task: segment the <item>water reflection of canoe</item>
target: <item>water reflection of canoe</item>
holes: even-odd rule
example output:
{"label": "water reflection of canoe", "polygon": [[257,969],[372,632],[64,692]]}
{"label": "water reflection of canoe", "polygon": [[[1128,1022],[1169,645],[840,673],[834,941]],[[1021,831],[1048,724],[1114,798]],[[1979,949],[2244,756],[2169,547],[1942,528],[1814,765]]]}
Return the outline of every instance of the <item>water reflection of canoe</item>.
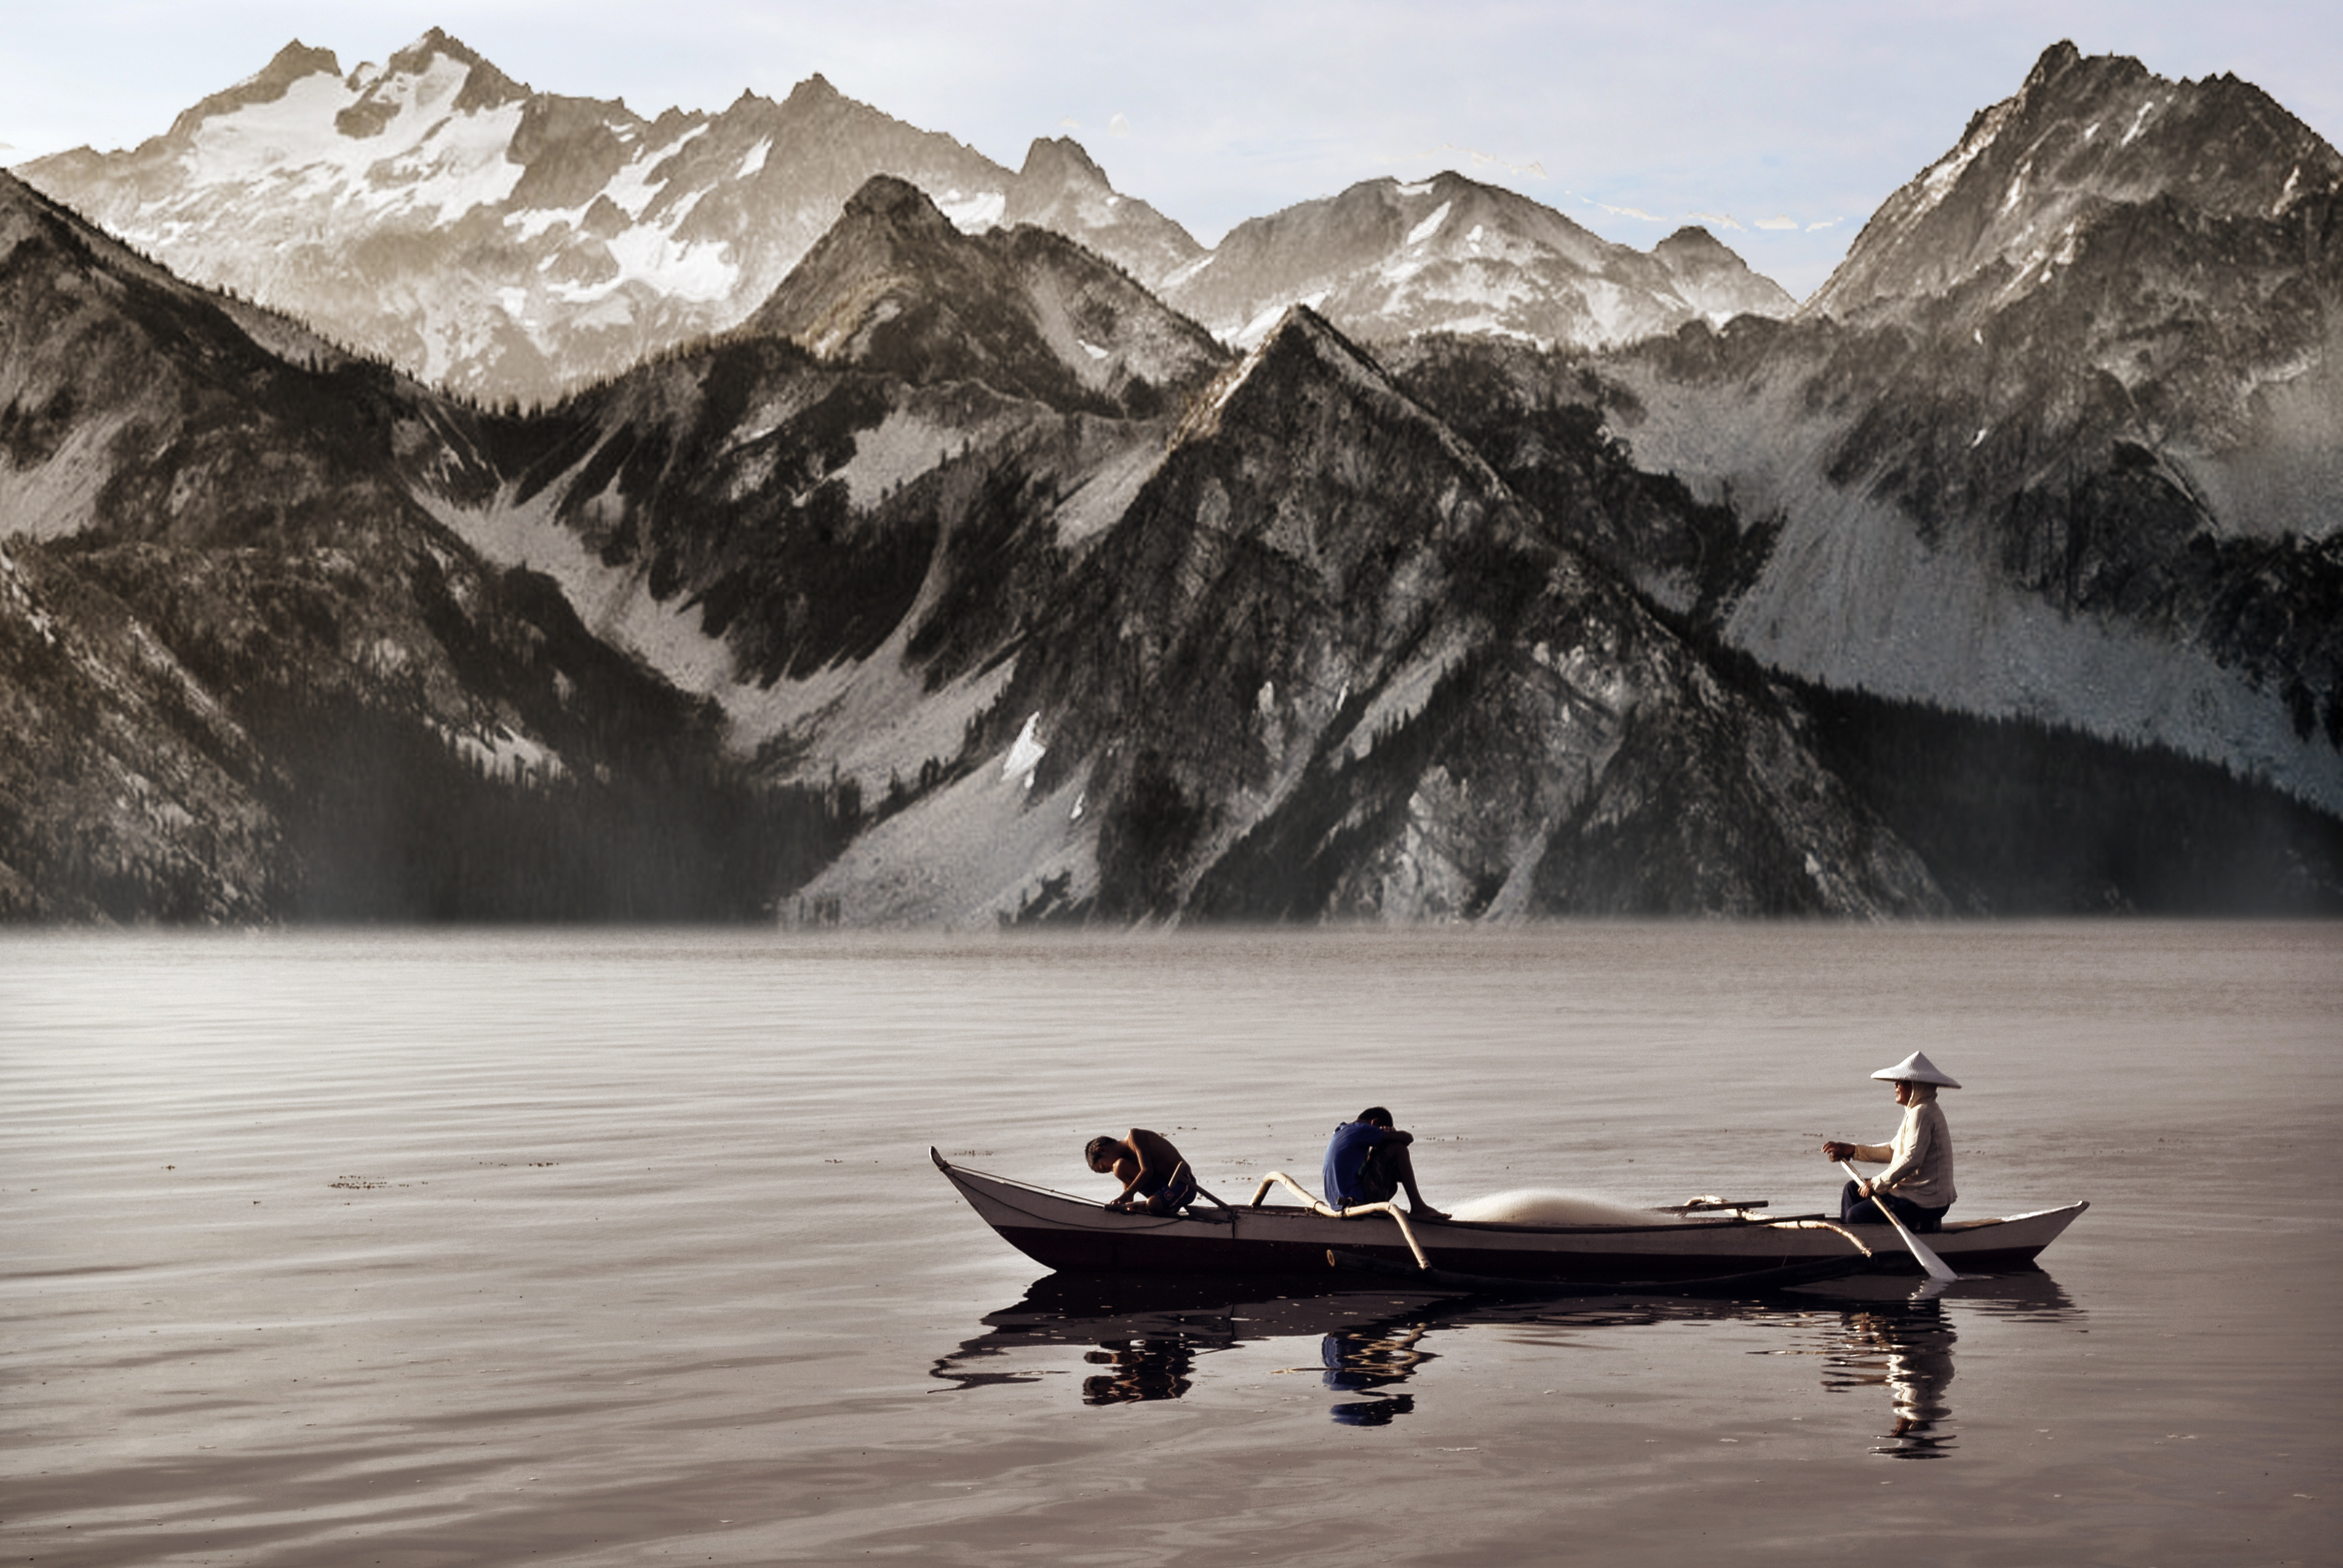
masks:
{"label": "water reflection of canoe", "polygon": [[[1012,1245],[1045,1266],[1068,1271],[1233,1274],[1323,1273],[1332,1251],[1414,1269],[1416,1261],[1393,1219],[1381,1214],[1334,1219],[1290,1203],[1227,1209],[1194,1208],[1174,1217],[1111,1211],[1094,1201],[953,1165],[931,1149],[933,1161],[984,1221]],[[1771,1275],[1777,1283],[1858,1259],[1857,1267],[1899,1272],[1917,1270],[1886,1227],[1865,1227],[1859,1232],[1876,1255],[1863,1261],[1839,1231],[1752,1216],[1661,1218],[1648,1225],[1544,1225],[1414,1220],[1413,1231],[1432,1269],[1457,1276],[1514,1281],[1597,1283],[1716,1281]],[[1958,1271],[1992,1271],[2027,1265],[2088,1206],[2079,1203],[2016,1216],[1951,1222],[1925,1241]]]}
{"label": "water reflection of canoe", "polygon": [[[1211,1375],[1212,1355],[1252,1342],[1289,1342],[1293,1352],[1281,1373],[1305,1374],[1336,1398],[1327,1413],[1341,1424],[1381,1424],[1408,1414],[1419,1395],[1437,1396],[1422,1374],[1452,1346],[1451,1331],[1497,1327],[1514,1346],[1582,1344],[1586,1332],[1725,1320],[1771,1327],[1785,1337],[1762,1353],[1812,1360],[1827,1391],[1885,1390],[1891,1422],[1868,1452],[1900,1458],[1931,1458],[1953,1447],[1949,1397],[1958,1321],[2074,1324],[2081,1314],[2051,1276],[2031,1267],[1914,1290],[1911,1276],[1866,1275],[1784,1290],[1690,1295],[1675,1292],[1623,1293],[1611,1285],[1542,1289],[1536,1300],[1455,1292],[1393,1279],[1366,1289],[1352,1275],[1322,1271],[1315,1278],[1146,1273],[1052,1273],[1031,1282],[1020,1301],[982,1317],[983,1332],[935,1359],[930,1375],[965,1392],[1002,1384],[1040,1384],[1072,1372],[1083,1404],[1181,1399]],[[1259,1379],[1260,1363],[1231,1362],[1221,1381]]]}

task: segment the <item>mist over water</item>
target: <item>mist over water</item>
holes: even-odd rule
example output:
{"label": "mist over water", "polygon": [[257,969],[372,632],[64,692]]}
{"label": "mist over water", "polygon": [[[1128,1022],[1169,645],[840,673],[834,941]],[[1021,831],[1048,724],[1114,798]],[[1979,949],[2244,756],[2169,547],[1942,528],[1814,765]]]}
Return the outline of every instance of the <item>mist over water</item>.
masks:
{"label": "mist over water", "polygon": [[[964,1563],[1348,1562],[1367,1532],[1393,1561],[1678,1563],[1703,1550],[1762,1563],[1842,1558],[1896,1540],[1921,1561],[2328,1562],[2343,1522],[2334,1307],[2343,1242],[2316,1169],[2343,1123],[2343,926],[2137,923],[2008,926],[1570,925],[1505,933],[1249,932],[1036,940],[640,932],[11,936],[0,951],[0,1553],[65,1563],[825,1562],[894,1555]],[[1277,1168],[1312,1183],[1331,1126],[1377,1101],[1419,1135],[1418,1169],[1435,1204],[1537,1186],[1649,1206],[1710,1191],[1810,1212],[1836,1192],[1812,1133],[1885,1141],[1897,1113],[1873,1071],[1918,1049],[1948,1069],[1962,1218],[2092,1201],[2036,1272],[1962,1282],[1935,1302],[1888,1278],[1730,1302],[1600,1298],[1496,1305],[1402,1290],[1197,1287],[1051,1278],[989,1231],[931,1169],[928,1154],[1104,1199],[1081,1143],[1138,1124],[1167,1133],[1224,1199]]]}

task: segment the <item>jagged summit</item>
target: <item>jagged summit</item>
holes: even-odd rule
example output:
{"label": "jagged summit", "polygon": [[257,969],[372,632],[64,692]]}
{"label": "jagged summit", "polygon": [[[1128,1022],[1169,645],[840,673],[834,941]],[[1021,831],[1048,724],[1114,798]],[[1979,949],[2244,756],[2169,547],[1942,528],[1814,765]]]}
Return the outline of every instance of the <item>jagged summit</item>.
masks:
{"label": "jagged summit", "polygon": [[1705,226],[1694,224],[1682,226],[1654,246],[1654,254],[1704,257],[1735,255]]}
{"label": "jagged summit", "polygon": [[817,72],[797,83],[783,102],[785,106],[803,110],[845,101],[842,95],[822,74]]}
{"label": "jagged summit", "polygon": [[1883,204],[1828,281],[1802,308],[1806,315],[1850,315],[1876,301],[1932,297],[1998,265],[2020,274],[2070,259],[2075,237],[2110,210],[2167,199],[2208,217],[2256,219],[2278,216],[2309,198],[2343,188],[2343,156],[2258,89],[2230,75],[2177,82],[2154,75],[2137,59],[2117,55],[2086,56],[2069,41],[2044,52],[2016,95],[1975,115],[1952,149]]}
{"label": "jagged summit", "polygon": [[[1292,467],[1300,477],[1289,481],[1264,481],[1272,490],[1287,485],[1286,499],[1258,506],[1227,526],[1279,537],[1291,529],[1295,498],[1312,490],[1313,469],[1340,473],[1342,487],[1375,488],[1362,470],[1379,461],[1366,454],[1407,451],[1445,476],[1446,489],[1430,513],[1409,517],[1403,506],[1392,514],[1389,525],[1403,533],[1430,526],[1436,533],[1467,517],[1491,538],[1517,547],[1534,531],[1524,526],[1525,509],[1480,453],[1400,387],[1373,356],[1307,306],[1291,306],[1265,338],[1198,398],[1173,440],[1172,449],[1215,468],[1228,465],[1227,451],[1276,454],[1272,464]],[[1335,515],[1344,508],[1320,497],[1310,505]],[[1391,505],[1390,497],[1378,497],[1377,513]]]}
{"label": "jagged summit", "polygon": [[910,181],[890,175],[875,175],[844,204],[843,219],[868,218],[913,232],[933,235],[957,234],[957,230],[928,195]]}
{"label": "jagged summit", "polygon": [[[1869,911],[1930,909],[1936,894],[1910,857],[1850,812],[1770,711],[1725,690],[1622,586],[1550,538],[1531,508],[1452,430],[1397,389],[1371,355],[1308,306],[1285,308],[1243,363],[1208,391],[1128,510],[1038,617],[984,745],[1006,749],[1018,726],[1041,747],[1017,829],[988,823],[981,842],[1046,832],[1065,899],[1108,919],[1507,919],[1535,913],[1753,908],[1778,892],[1780,906]],[[940,888],[986,869],[972,853],[933,853],[939,831],[919,862]]]}
{"label": "jagged summit", "polygon": [[[1562,214],[1513,192],[1445,171],[1422,181],[1376,179],[1238,225],[1212,254],[1167,279],[1166,299],[1235,346],[1248,347],[1276,324],[1286,306],[1300,300],[1355,337],[1378,342],[1438,331],[1506,337],[1547,346],[1598,347],[1662,333],[1719,310],[1704,294],[1688,298],[1667,261],[1603,239]],[[1788,296],[1748,274],[1752,289],[1723,309],[1786,313]]]}
{"label": "jagged summit", "polygon": [[1106,176],[1080,143],[1069,136],[1035,138],[1031,144],[1019,175],[1021,181],[1043,181],[1058,184],[1106,187],[1111,184]]}
{"label": "jagged summit", "polygon": [[1076,240],[1151,285],[1202,251],[1191,236],[1141,201],[1118,196],[1072,144],[1047,148],[1032,179],[1018,176],[943,133],[920,130],[844,95],[822,75],[806,76],[780,103],[747,92],[719,114],[670,108],[647,117],[623,103],[538,93],[509,77],[446,30],[433,27],[383,65],[363,64],[343,75],[331,53],[295,44],[251,79],[182,115],[173,131],[126,154],[77,149],[23,165],[20,175],[195,281],[228,287],[302,317],[421,378],[476,395],[539,401],[612,375],[658,351],[733,328],[769,297],[873,174],[912,181],[964,232],[1029,222]]}
{"label": "jagged summit", "polygon": [[1796,304],[1784,288],[1751,269],[1744,259],[1704,226],[1694,225],[1684,226],[1654,246],[1652,256],[1667,269],[1682,299],[1714,323],[1744,315],[1780,317],[1789,315]]}
{"label": "jagged summit", "polygon": [[339,79],[341,71],[337,55],[331,50],[308,46],[297,38],[281,48],[259,72],[221,93],[205,98],[176,116],[161,142],[182,143],[207,120],[230,115],[248,107],[277,103],[295,85],[309,76],[321,75]]}
{"label": "jagged summit", "polygon": [[1184,419],[1176,442],[1210,438],[1226,427],[1241,428],[1285,407],[1293,395],[1295,377],[1314,380],[1322,377],[1372,401],[1386,415],[1435,423],[1400,391],[1373,356],[1305,304],[1289,305],[1260,342],[1222,374]]}
{"label": "jagged summit", "polygon": [[291,84],[306,76],[319,74],[339,76],[342,72],[334,50],[307,45],[297,37],[282,47],[262,70],[238,86],[206,101],[211,104],[221,104],[236,94],[266,88],[268,95],[264,100],[256,91],[249,101],[271,101]]}
{"label": "jagged summit", "polygon": [[437,25],[432,25],[414,42],[391,55],[385,74],[414,74],[427,68],[431,58],[443,56],[467,65],[475,65],[486,63],[483,56]]}
{"label": "jagged summit", "polygon": [[1042,138],[1031,143],[1022,167],[1010,186],[1001,221],[1005,225],[1030,224],[1069,236],[1113,260],[1151,288],[1205,252],[1202,246],[1182,227],[1143,201],[1116,194],[1102,167],[1071,137]]}
{"label": "jagged summit", "polygon": [[411,45],[393,55],[382,73],[367,85],[358,108],[363,113],[365,105],[387,99],[403,105],[412,89],[407,84],[429,76],[439,63],[464,70],[464,83],[448,106],[456,113],[494,109],[531,97],[531,88],[512,79],[476,51],[435,25]]}
{"label": "jagged summit", "polygon": [[915,381],[929,379],[935,369],[924,355],[906,356],[918,323],[902,319],[919,314],[922,299],[1002,289],[1006,283],[990,256],[950,223],[930,197],[909,181],[880,174],[869,179],[846,201],[840,219],[745,324],[743,331],[790,338],[819,357],[866,363],[875,358]]}
{"label": "jagged summit", "polygon": [[2013,95],[1976,114],[1949,150],[1884,203],[1835,274],[1783,332],[1687,338],[1664,386],[1638,382],[1658,416],[1626,434],[1639,467],[1672,472],[1784,525],[1758,551],[1721,625],[1725,637],[1771,665],[1832,684],[1987,714],[2020,713],[2127,743],[2167,746],[2267,780],[2330,811],[2343,801],[2343,646],[2335,630],[2343,455],[2343,376],[2332,325],[2343,309],[2343,268],[2330,237],[2343,223],[2343,157],[2258,89],[2229,76],[2173,82],[2125,56],[2087,55],[2065,42],[2043,52]]}
{"label": "jagged summit", "polygon": [[1209,337],[1166,309],[1123,273],[1056,235],[1028,228],[965,234],[919,186],[882,174],[867,180],[846,203],[841,216],[744,326],[744,331],[787,337],[823,359],[892,374],[919,386],[965,379],[1064,409],[1151,411],[1162,389],[1200,381],[1219,359]]}

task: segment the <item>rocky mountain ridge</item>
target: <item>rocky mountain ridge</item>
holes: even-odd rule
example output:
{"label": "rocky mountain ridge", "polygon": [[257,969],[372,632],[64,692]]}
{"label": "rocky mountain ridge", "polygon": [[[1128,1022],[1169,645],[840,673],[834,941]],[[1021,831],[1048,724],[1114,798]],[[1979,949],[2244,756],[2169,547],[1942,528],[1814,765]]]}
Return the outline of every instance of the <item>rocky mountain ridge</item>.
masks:
{"label": "rocky mountain ridge", "polygon": [[1290,304],[1302,303],[1361,337],[1385,341],[1440,331],[1495,337],[1550,347],[1605,347],[1673,330],[1691,320],[1724,320],[1740,313],[1787,316],[1795,301],[1702,229],[1680,230],[1649,254],[1602,239],[1559,213],[1513,193],[1446,172],[1423,181],[1375,180],[1237,226],[1212,250],[1164,278],[1164,298],[1239,347],[1257,342]]}
{"label": "rocky mountain ridge", "polygon": [[748,94],[721,112],[638,116],[623,104],[535,92],[436,27],[383,65],[342,72],[332,53],[292,43],[254,77],[187,110],[166,133],[125,153],[71,152],[26,163],[16,173],[193,280],[230,289],[316,324],[422,379],[479,399],[540,403],[695,338],[735,327],[767,299],[869,177],[885,173],[915,184],[962,230],[1039,226],[1094,251],[1238,347],[1254,343],[1287,304],[1304,300],[1361,337],[1384,340],[1433,328],[1499,332],[1552,345],[1608,343],[1703,317],[1787,312],[1792,301],[1704,233],[1679,233],[1649,255],[1602,241],[1547,207],[1450,174],[1408,187],[1384,180],[1243,226],[1213,253],[1142,200],[1121,194],[1071,138],[1037,138],[1013,172],[946,136],[914,129],[809,77],[779,104]]}
{"label": "rocky mountain ridge", "polygon": [[1861,231],[1842,265],[1797,314],[1857,319],[1868,310],[1952,295],[1983,273],[1994,272],[1998,287],[1977,302],[2005,308],[2016,293],[2046,286],[2072,263],[2082,235],[2113,210],[2164,202],[2210,220],[2278,220],[2343,184],[2343,156],[2259,90],[2229,75],[2176,83],[2122,55],[2087,57],[2069,41],[2047,48],[2014,96],[1977,113],[1951,150],[1888,198]]}
{"label": "rocky mountain ridge", "polygon": [[746,335],[786,337],[824,360],[892,373],[915,385],[963,380],[1062,407],[1088,403],[1100,411],[1155,411],[1171,393],[1209,377],[1223,357],[1218,344],[1123,275],[1054,234],[1030,226],[964,236],[915,185],[879,175],[847,201],[839,221],[744,325]]}
{"label": "rocky mountain ridge", "polygon": [[[1656,622],[1609,574],[1563,546],[1483,460],[1322,317],[1299,306],[1200,400],[1128,512],[1072,574],[995,709],[993,737],[1028,747],[1027,813],[1063,820],[1058,896],[1114,918],[1477,920],[1574,913],[1930,910],[1942,906],[1926,869],[1816,766],[1764,685],[1735,687]],[[925,822],[910,813],[870,840],[917,839]],[[856,875],[859,848],[823,880]],[[964,793],[1000,792],[980,774]]]}
{"label": "rocky mountain ridge", "polygon": [[16,174],[195,281],[230,289],[311,322],[425,380],[489,400],[542,401],[673,346],[735,325],[769,296],[870,176],[888,172],[914,181],[964,228],[995,227],[1012,210],[1043,218],[1146,281],[1201,247],[1144,202],[1115,195],[1091,162],[1038,143],[1021,175],[945,136],[918,130],[841,95],[817,74],[778,102],[747,94],[718,114],[669,110],[648,120],[620,103],[536,93],[436,27],[384,64],[342,73],[332,52],[290,44],[256,76],[187,110],[166,133],[122,154],[80,149],[25,164]]}
{"label": "rocky mountain ridge", "polygon": [[2064,44],[2046,52],[2017,95],[1980,114],[1953,151],[1896,196],[1864,231],[1832,282],[1790,320],[1697,325],[1600,357],[1530,360],[1462,343],[1443,349],[1447,417],[1512,451],[1508,477],[1529,491],[1570,479],[1526,434],[1538,422],[1591,420],[1647,472],[1672,477],[1711,510],[1702,520],[1605,548],[1646,588],[1772,668],[1800,678],[1986,716],[2021,717],[2126,743],[2166,747],[2278,785],[2330,813],[2343,803],[2343,161],[2314,134],[2243,83],[2171,83],[2118,57],[2087,60]]}
{"label": "rocky mountain ridge", "polygon": [[[1370,346],[1309,306],[1282,307],[1241,358],[1114,264],[1036,226],[961,226],[914,180],[865,179],[755,310],[536,413],[483,411],[245,302],[191,286],[12,180],[0,199],[0,707],[25,742],[0,767],[0,914],[46,919],[753,915],[878,922],[1517,920],[1567,913],[1893,913],[2175,907],[2214,869],[2241,909],[2343,908],[2334,638],[2343,618],[2334,527],[2334,193],[2296,181],[2276,212],[2191,207],[2185,164],[2068,209],[2073,250],[2049,269],[2007,258],[2026,228],[1984,228],[1976,264],[1932,282],[1916,273],[1911,228],[2026,205],[1997,148],[2022,124],[2042,147],[2137,97],[2184,124],[2282,132],[2224,85],[2163,85],[2054,49],[1926,210],[1874,225],[1849,260],[1849,315],[1684,317],[1674,333],[1592,352],[1516,334],[1436,331]],[[1483,188],[1441,180],[1347,198],[1367,270],[1482,212]],[[1685,234],[1647,257],[1587,256],[1686,297],[1735,276],[1729,252]],[[538,100],[476,68],[450,93],[437,46],[390,74],[458,119]],[[320,74],[296,60],[201,125],[279,102]],[[343,106],[392,136],[413,100],[370,87]],[[2127,815],[2103,827],[2056,781],[2084,780]],[[1101,201],[1066,145],[1038,163]],[[2225,766],[2276,781],[2313,810],[2219,775]]]}
{"label": "rocky mountain ridge", "polygon": [[486,563],[433,516],[424,498],[488,498],[483,429],[469,413],[375,365],[341,357],[285,323],[180,283],[7,176],[0,175],[0,315],[12,347],[0,377],[0,706],[12,739],[0,761],[0,919],[240,921],[290,918],[706,918],[752,912],[781,867],[830,830],[827,805],[750,789],[724,749],[719,713],[589,634],[549,578]]}
{"label": "rocky mountain ridge", "polygon": [[[699,869],[723,898],[756,877],[769,903],[795,888],[783,869],[878,817],[800,895],[843,920],[953,923],[1042,918],[1516,918],[1568,909],[1901,910],[1939,907],[1926,869],[1815,766],[1761,688],[1729,689],[1604,575],[1554,547],[1485,464],[1306,310],[1206,390],[1218,354],[1199,335],[1174,420],[1102,409],[1070,377],[1004,393],[959,371],[1022,362],[980,323],[956,317],[921,340],[961,349],[904,362],[749,327],[532,420],[481,416],[367,365],[310,370],[236,335],[226,312],[12,185],[6,264],[36,363],[58,367],[77,334],[131,345],[115,362],[81,356],[73,421],[174,447],[233,438],[245,463],[308,450],[256,511],[234,484],[202,485],[10,546],[0,688],[24,721],[6,864],[19,917],[136,912],[220,920],[347,907],[415,914],[533,907],[512,889],[578,890],[587,824],[654,806],[601,895],[621,910],[659,908],[635,856],[679,829],[745,816],[764,855]],[[1094,259],[955,231],[916,189],[881,178],[859,194],[832,248],[777,295],[775,325],[871,309],[871,271],[948,299],[962,266],[1032,286],[1127,279]],[[61,449],[15,452],[0,507],[21,517]],[[116,480],[157,481],[146,447],[119,439],[85,458]],[[765,778],[761,794],[726,781],[717,713]],[[485,835],[539,850],[469,886]],[[139,359],[202,383],[147,406]],[[74,836],[110,847],[99,869],[62,857]],[[419,842],[418,798],[452,814]],[[853,474],[884,448],[896,454],[884,478]],[[452,869],[427,846],[474,845]],[[667,641],[628,637],[664,615]]]}

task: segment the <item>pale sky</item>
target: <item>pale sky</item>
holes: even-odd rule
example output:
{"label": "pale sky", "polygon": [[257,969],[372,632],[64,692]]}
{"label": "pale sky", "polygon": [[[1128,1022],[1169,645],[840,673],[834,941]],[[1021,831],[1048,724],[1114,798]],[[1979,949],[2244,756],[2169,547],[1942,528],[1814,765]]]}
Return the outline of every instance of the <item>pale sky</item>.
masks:
{"label": "pale sky", "polygon": [[996,0],[956,6],[907,0],[0,0],[0,163],[85,145],[113,150],[165,131],[177,112],[250,75],[291,39],[336,51],[345,71],[385,58],[436,24],[537,90],[624,100],[638,112],[722,107],[746,90],[778,98],[816,71],[845,93],[922,128],[947,132],[1012,168],[1035,136],[1074,135],[1122,192],[1145,198],[1210,244],[1234,223],[1386,174],[1413,178],[1447,167],[1521,191],[1610,238],[1646,248],[1684,223],[1699,222],[1800,297],[1817,287],[1878,203],[1955,144],[1972,113],[2015,92],[2044,47],[2069,37],[2087,54],[2128,54],[2167,78],[2237,74],[2332,141],[2343,133],[2343,6],[2327,0],[1644,0],[1634,5],[1519,0],[1286,0],[1275,5]]}

